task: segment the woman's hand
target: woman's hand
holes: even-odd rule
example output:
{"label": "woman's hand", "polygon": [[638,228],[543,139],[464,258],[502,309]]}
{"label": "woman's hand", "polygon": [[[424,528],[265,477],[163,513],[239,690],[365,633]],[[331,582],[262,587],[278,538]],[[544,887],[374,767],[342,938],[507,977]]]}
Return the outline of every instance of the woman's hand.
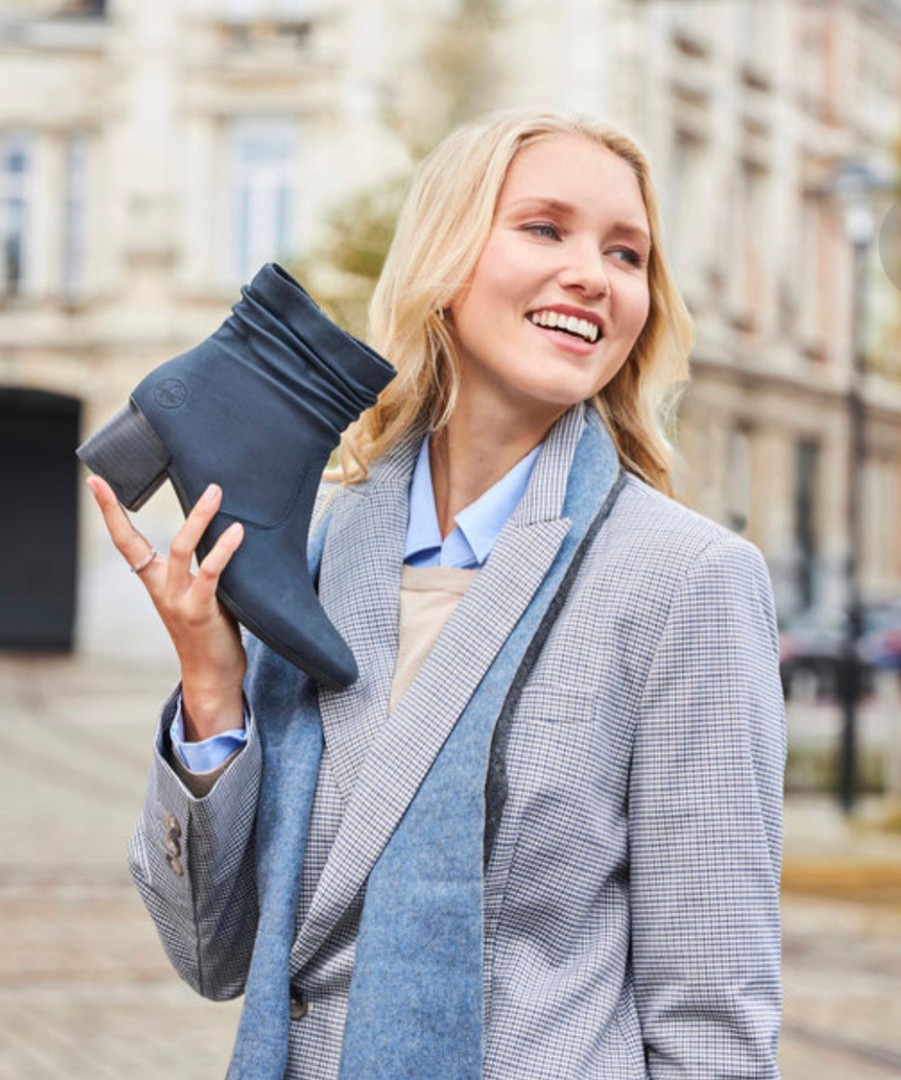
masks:
{"label": "woman's hand", "polygon": [[[185,734],[188,741],[199,741],[225,730],[243,727],[242,683],[246,669],[246,658],[235,621],[218,602],[215,592],[222,572],[243,540],[243,527],[237,522],[225,531],[192,575],[191,564],[198,542],[221,504],[222,491],[212,483],[191,511],[171,543],[168,562],[157,556],[137,571],[152,600],[174,644],[181,666]],[[113,543],[131,567],[141,566],[154,549],[135,528],[108,483],[95,474],[86,480],[100,509]]]}

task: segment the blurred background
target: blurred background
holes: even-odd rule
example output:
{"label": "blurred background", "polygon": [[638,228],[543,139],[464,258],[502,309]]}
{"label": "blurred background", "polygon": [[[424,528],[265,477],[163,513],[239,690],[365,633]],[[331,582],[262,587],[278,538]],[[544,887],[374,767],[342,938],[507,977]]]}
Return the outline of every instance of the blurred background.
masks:
{"label": "blurred background", "polygon": [[[0,0],[0,933],[0,1078],[158,1077],[204,1080],[225,1074],[236,1008],[198,1001],[171,974],[124,871],[124,845],[141,800],[155,713],[176,676],[172,653],[140,589],[112,550],[76,467],[75,446],[120,408],[142,374],[211,333],[262,261],[281,260],[346,327],[365,334],[365,307],[412,164],[455,123],[494,107],[529,105],[590,111],[627,130],[646,149],[657,177],[670,253],[697,328],[692,377],[675,430],[680,498],[757,543],[768,561],[777,600],[789,725],[784,893],[786,1014],[781,1063],[787,1080],[901,1078],[901,57],[900,0],[450,0]],[[181,518],[174,496],[163,491],[136,516],[139,527],[162,548]]]}

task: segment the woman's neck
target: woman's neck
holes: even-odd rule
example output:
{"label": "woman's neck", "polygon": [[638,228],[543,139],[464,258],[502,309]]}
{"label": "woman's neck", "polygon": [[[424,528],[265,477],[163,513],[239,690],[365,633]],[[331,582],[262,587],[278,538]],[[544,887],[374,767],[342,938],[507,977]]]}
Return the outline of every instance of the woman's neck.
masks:
{"label": "woman's neck", "polygon": [[454,528],[456,515],[480,497],[541,442],[556,418],[541,423],[499,422],[497,417],[457,407],[445,428],[433,433],[430,440],[430,467],[437,515],[442,537],[446,537]]}

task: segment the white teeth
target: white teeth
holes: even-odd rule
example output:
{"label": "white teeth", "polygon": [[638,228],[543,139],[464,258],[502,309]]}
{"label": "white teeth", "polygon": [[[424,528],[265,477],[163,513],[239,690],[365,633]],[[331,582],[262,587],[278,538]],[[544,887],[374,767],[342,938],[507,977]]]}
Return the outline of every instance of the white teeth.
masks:
{"label": "white teeth", "polygon": [[551,329],[561,329],[578,336],[591,343],[595,343],[600,335],[600,329],[596,324],[586,319],[582,319],[547,310],[530,313],[529,318],[534,324]]}

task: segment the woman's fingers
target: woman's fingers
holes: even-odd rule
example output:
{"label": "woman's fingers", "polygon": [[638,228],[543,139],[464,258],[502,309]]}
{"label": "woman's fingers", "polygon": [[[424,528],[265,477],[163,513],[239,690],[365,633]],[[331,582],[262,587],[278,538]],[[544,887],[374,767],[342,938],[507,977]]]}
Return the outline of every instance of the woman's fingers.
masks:
{"label": "woman's fingers", "polygon": [[222,573],[243,539],[244,533],[242,524],[236,521],[222,534],[212,549],[199,565],[198,572],[192,587],[196,603],[201,606],[213,600]]}
{"label": "woman's fingers", "polygon": [[210,484],[194,506],[171,542],[169,552],[170,582],[175,588],[183,590],[189,587],[191,580],[191,563],[200,540],[219,508],[222,495],[221,488],[215,484]]}
{"label": "woman's fingers", "polygon": [[137,531],[107,482],[97,475],[92,475],[87,482],[97,502],[114,545],[140,577],[145,580],[168,568],[168,578],[161,578],[159,584],[166,580],[165,601],[162,592],[155,596],[155,601],[174,611],[174,606],[186,601],[192,618],[205,617],[200,614],[215,605],[215,595],[220,576],[243,539],[243,526],[236,522],[225,531],[201,563],[196,578],[191,572],[191,562],[201,537],[220,506],[222,493],[218,485],[211,484],[195,505],[172,541],[168,564],[156,558],[151,544]]}
{"label": "woman's fingers", "polygon": [[154,561],[148,561],[148,557],[154,552],[153,547],[135,528],[107,482],[97,475],[92,475],[87,479],[87,483],[98,505],[111,538],[115,546],[131,567],[142,567],[137,573],[142,577],[154,567]]}
{"label": "woman's fingers", "polygon": [[[196,577],[190,574],[190,563],[200,537],[221,502],[221,492],[217,487],[199,500],[173,542],[173,557],[170,562],[154,557],[152,546],[134,527],[109,485],[94,474],[87,481],[103,516],[114,545],[142,580],[177,652],[182,670],[186,702],[188,684],[203,688],[203,699],[209,705],[211,686],[226,702],[226,711],[238,701],[237,712],[240,716],[241,682],[247,666],[236,623],[220,605],[215,595],[221,573],[243,539],[243,527],[237,523],[225,531],[203,561]],[[217,704],[213,715],[223,711]],[[172,562],[178,564],[174,573]]]}

